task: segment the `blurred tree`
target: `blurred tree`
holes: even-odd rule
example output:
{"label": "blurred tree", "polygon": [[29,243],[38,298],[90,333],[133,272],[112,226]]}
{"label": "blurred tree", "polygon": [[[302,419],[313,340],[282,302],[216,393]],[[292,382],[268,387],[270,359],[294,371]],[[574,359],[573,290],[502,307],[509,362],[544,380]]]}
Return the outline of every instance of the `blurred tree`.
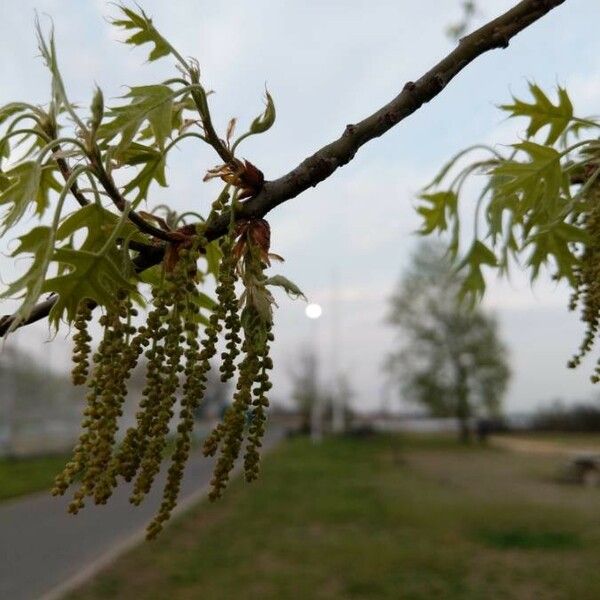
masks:
{"label": "blurred tree", "polygon": [[471,310],[459,305],[456,298],[462,282],[440,244],[421,243],[413,255],[411,263],[392,298],[388,320],[400,333],[400,348],[388,357],[386,367],[398,385],[403,399],[425,406],[433,416],[458,418],[460,436],[463,441],[468,441],[471,433],[470,421],[475,417],[489,417],[498,415],[510,374],[505,349],[498,336],[496,321],[478,308]]}

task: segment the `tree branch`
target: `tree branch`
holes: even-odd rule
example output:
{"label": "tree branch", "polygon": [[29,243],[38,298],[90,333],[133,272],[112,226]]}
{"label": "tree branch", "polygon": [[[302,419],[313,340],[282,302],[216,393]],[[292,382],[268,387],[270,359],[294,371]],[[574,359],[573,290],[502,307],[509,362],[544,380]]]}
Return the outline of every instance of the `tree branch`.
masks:
{"label": "tree branch", "polygon": [[[352,159],[360,148],[369,141],[382,135],[438,95],[455,76],[480,55],[497,48],[506,48],[512,38],[552,10],[565,2],[565,0],[522,0],[513,8],[462,39],[453,51],[415,82],[409,81],[397,97],[368,117],[358,123],[348,125],[340,138],[320,149],[287,174],[273,181],[267,181],[257,195],[239,205],[235,215],[236,220],[261,218],[278,205],[297,196],[310,187],[314,187]],[[136,259],[136,270],[141,271],[161,262],[164,254],[164,245],[153,250],[141,252]],[[206,236],[209,241],[222,236],[228,231],[230,217],[226,212],[207,224]],[[20,326],[40,320],[49,314],[55,300],[51,297],[36,306],[29,317]],[[0,319],[0,337],[6,334],[15,317],[8,315]]]}
{"label": "tree branch", "polygon": [[[389,103],[359,123],[348,125],[340,138],[320,149],[287,174],[277,180],[266,182],[260,193],[240,205],[236,212],[236,219],[262,218],[272,209],[328,178],[333,172],[350,161],[361,147],[369,141],[382,135],[438,95],[455,76],[480,55],[497,48],[506,48],[512,38],[552,10],[565,2],[565,0],[523,0],[507,12],[460,40],[458,47],[415,82],[407,82],[400,94]],[[221,235],[226,233],[230,217],[224,214],[210,226]]]}
{"label": "tree branch", "polygon": [[[71,175],[72,171],[68,165],[67,161],[59,156],[60,146],[59,146],[53,150],[53,155],[64,180],[67,181]],[[70,191],[82,208],[90,203],[85,196],[80,190],[75,180],[71,186]]]}
{"label": "tree branch", "polygon": [[[103,167],[100,158],[92,163],[98,180],[105,190],[117,208],[122,212],[126,209],[126,202],[112,178]],[[137,212],[130,210],[128,217],[131,222],[142,232],[164,241],[176,241],[180,240],[181,236],[175,232],[165,231],[154,226],[143,218]]]}

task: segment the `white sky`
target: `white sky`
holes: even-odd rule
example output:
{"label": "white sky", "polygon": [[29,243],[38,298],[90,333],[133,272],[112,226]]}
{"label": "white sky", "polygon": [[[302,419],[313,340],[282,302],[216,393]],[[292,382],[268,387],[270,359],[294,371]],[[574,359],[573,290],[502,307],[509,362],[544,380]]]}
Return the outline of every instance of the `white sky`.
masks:
{"label": "white sky", "polygon": [[[287,259],[278,270],[296,282],[325,312],[315,327],[306,320],[303,304],[282,297],[276,317],[275,396],[285,397],[288,390],[288,374],[303,345],[318,341],[325,364],[331,364],[334,347],[339,365],[347,372],[355,391],[355,404],[362,408],[377,408],[385,397],[381,365],[394,340],[384,321],[388,298],[416,240],[412,233],[419,225],[413,207],[416,192],[454,152],[475,142],[511,143],[522,124],[507,122],[495,106],[510,99],[510,94],[525,95],[528,78],[549,89],[557,83],[568,86],[578,114],[600,113],[600,5],[590,0],[567,0],[565,4],[512,41],[509,49],[484,55],[454,80],[440,96],[382,138],[366,145],[352,162],[322,184],[273,211],[269,217],[273,232],[272,249]],[[459,0],[337,0],[266,0],[218,2],[140,0],[163,34],[184,54],[199,58],[205,84],[217,92],[211,99],[216,122],[223,131],[230,116],[237,116],[241,127],[262,111],[265,82],[277,103],[278,121],[270,133],[248,142],[241,153],[262,169],[268,179],[278,177],[297,165],[300,160],[340,134],[347,123],[359,120],[394,97],[406,81],[416,79],[453,47],[443,30],[459,16]],[[95,82],[103,88],[106,99],[123,93],[123,85],[157,82],[173,75],[172,60],[144,65],[145,51],[130,49],[114,41],[117,35],[102,17],[115,12],[108,2],[97,0],[0,0],[2,38],[0,104],[16,100],[45,103],[49,80],[37,55],[33,29],[33,8],[54,17],[60,65],[73,99],[88,105]],[[577,316],[566,311],[567,292],[545,281],[532,290],[523,277],[516,273],[513,284],[492,284],[485,303],[496,312],[510,353],[514,376],[507,398],[508,410],[526,410],[557,397],[576,399],[589,397],[595,390],[588,382],[593,360],[574,373],[564,367],[582,332]],[[209,152],[190,143],[172,153],[169,165],[170,188],[154,190],[150,204],[168,202],[178,209],[207,211],[214,188],[201,182],[206,169],[218,162]],[[14,335],[10,343],[32,350],[39,359],[57,369],[63,367],[68,346],[63,333],[49,346],[47,326],[38,324]],[[485,0],[480,18],[487,20],[513,5],[515,0]],[[12,259],[1,256],[0,275],[5,282],[15,277]],[[5,255],[11,246],[8,239],[0,241],[0,249]]]}

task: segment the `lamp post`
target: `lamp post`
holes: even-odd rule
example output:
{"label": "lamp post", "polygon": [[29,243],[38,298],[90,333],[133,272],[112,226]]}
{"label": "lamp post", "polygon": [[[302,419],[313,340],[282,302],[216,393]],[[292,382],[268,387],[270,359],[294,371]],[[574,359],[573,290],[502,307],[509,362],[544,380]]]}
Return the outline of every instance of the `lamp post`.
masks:
{"label": "lamp post", "polygon": [[341,318],[339,296],[339,279],[337,269],[332,272],[332,283],[331,288],[332,292],[331,311],[331,372],[332,390],[331,388],[332,416],[331,427],[333,433],[338,435],[344,432],[345,426],[345,405],[347,399],[343,397],[344,389],[343,382],[339,368],[341,347],[340,340],[340,322]]}
{"label": "lamp post", "polygon": [[315,361],[314,383],[315,395],[311,408],[311,440],[316,443],[320,442],[322,438],[322,415],[323,409],[320,394],[319,378],[318,333],[318,321],[322,314],[322,308],[319,304],[311,303],[306,306],[305,312],[306,317],[312,321],[311,333],[313,350]]}

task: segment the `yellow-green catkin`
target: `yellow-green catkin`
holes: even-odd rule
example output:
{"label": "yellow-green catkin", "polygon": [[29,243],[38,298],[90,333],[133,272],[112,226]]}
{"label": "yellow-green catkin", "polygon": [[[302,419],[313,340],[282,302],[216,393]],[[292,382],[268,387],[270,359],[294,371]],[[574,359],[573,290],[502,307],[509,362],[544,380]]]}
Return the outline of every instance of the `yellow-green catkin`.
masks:
{"label": "yellow-green catkin", "polygon": [[209,497],[214,500],[220,497],[227,484],[236,460],[240,454],[247,425],[248,425],[249,443],[244,461],[247,480],[253,480],[258,472],[258,451],[264,431],[268,401],[265,394],[271,386],[266,371],[271,365],[268,359],[271,323],[271,314],[269,301],[264,286],[264,264],[261,258],[261,253],[249,243],[243,256],[242,279],[246,287],[246,303],[240,319],[244,334],[242,349],[244,356],[239,366],[237,383],[232,405],[225,414],[222,427],[217,428],[205,443],[204,450],[206,455],[214,454],[220,445],[220,452],[214,471]]}
{"label": "yellow-green catkin", "polygon": [[163,323],[165,317],[168,313],[165,302],[165,295],[160,287],[155,287],[152,292],[152,302],[153,308],[148,315],[146,326],[139,328],[140,346],[146,348],[144,355],[147,360],[146,369],[146,380],[136,417],[136,426],[128,429],[115,459],[115,467],[120,475],[127,481],[131,481],[136,474],[146,451],[154,423],[160,410],[160,400],[162,392],[162,370],[165,353],[163,343],[166,332],[166,328]]}
{"label": "yellow-green catkin", "polygon": [[196,274],[196,266],[199,255],[196,244],[180,258],[187,269],[186,303],[183,341],[185,345],[184,355],[185,359],[183,393],[174,450],[172,454],[161,505],[158,513],[147,528],[147,537],[151,539],[157,536],[176,504],[180,489],[184,471],[191,447],[195,412],[203,398],[206,388],[207,374],[210,368],[210,360],[215,354],[219,328],[217,314],[212,314],[200,345],[198,341],[199,333],[199,293],[195,282]]}
{"label": "yellow-green catkin", "polygon": [[68,509],[72,512],[76,512],[83,507],[85,497],[93,495],[97,503],[105,503],[117,481],[113,478],[107,477],[107,469],[112,457],[118,425],[118,419],[122,413],[122,406],[126,393],[126,381],[129,372],[135,363],[135,347],[127,345],[127,337],[136,330],[130,323],[133,310],[130,301],[123,292],[119,292],[113,304],[100,319],[100,323],[103,327],[103,337],[94,356],[94,367],[88,382],[87,406],[84,412],[83,432],[75,448],[73,458],[67,465],[62,473],[56,478],[53,493],[62,495],[72,483],[75,477],[80,476],[81,482]]}
{"label": "yellow-green catkin", "polygon": [[[580,364],[584,356],[589,353],[593,346],[600,326],[600,187],[597,183],[590,189],[588,201],[591,205],[584,218],[584,226],[587,232],[589,240],[580,258],[580,262],[575,271],[576,279],[575,289],[571,297],[570,309],[575,310],[579,304],[581,308],[581,320],[586,324],[586,330],[578,352],[572,358],[567,365],[571,368],[575,368]],[[600,359],[591,378],[593,383],[600,382]]]}
{"label": "yellow-green catkin", "polygon": [[256,377],[259,366],[258,358],[247,338],[245,338],[242,347],[245,356],[240,364],[238,378],[232,404],[225,413],[223,424],[224,428],[219,456],[214,469],[209,498],[214,501],[221,496],[229,480],[231,472],[240,453],[244,435],[247,413],[252,401],[252,385]]}
{"label": "yellow-green catkin", "polygon": [[143,336],[137,334],[137,328],[131,324],[131,318],[137,316],[137,312],[132,306],[130,298],[123,298],[121,306],[120,319],[117,323],[120,334],[113,350],[113,366],[112,397],[104,403],[112,408],[105,414],[105,422],[102,427],[104,440],[103,453],[99,462],[103,465],[103,470],[95,486],[94,497],[96,503],[105,504],[117,484],[117,480],[120,470],[115,460],[115,438],[118,428],[118,420],[123,414],[122,407],[127,395],[127,381],[142,352]]}
{"label": "yellow-green catkin", "polygon": [[89,355],[91,351],[90,343],[92,339],[88,331],[88,324],[92,317],[92,309],[88,300],[83,300],[78,307],[74,325],[76,331],[73,337],[74,346],[72,359],[74,364],[72,371],[72,380],[74,385],[82,385],[86,383],[88,375],[89,365]]}
{"label": "yellow-green catkin", "polygon": [[[204,454],[212,456],[218,454],[212,482],[211,499],[220,497],[247,437],[243,463],[247,480],[256,479],[259,467],[259,451],[265,431],[268,392],[271,387],[268,372],[273,367],[268,351],[273,340],[271,305],[273,300],[265,286],[266,250],[258,245],[249,228],[237,234],[232,220],[229,234],[220,242],[221,260],[216,289],[217,303],[207,322],[201,313],[204,302],[197,283],[201,278],[197,266],[202,250],[208,243],[201,225],[193,239],[169,248],[169,259],[160,284],[152,287],[152,304],[145,325],[137,326],[132,323],[137,314],[125,292],[117,293],[114,302],[99,319],[103,334],[90,369],[90,338],[87,328],[91,315],[90,303],[81,303],[75,321],[74,382],[88,386],[82,433],[71,460],[55,482],[54,493],[61,494],[78,478],[79,484],[69,508],[72,513],[83,508],[86,497],[92,497],[96,503],[105,503],[121,478],[133,482],[130,502],[140,504],[150,490],[162,463],[170,434],[174,432],[174,444],[160,508],[147,530],[149,539],[156,536],[170,516],[177,502],[185,466],[191,450],[195,413],[205,394],[211,361],[216,354],[220,334],[224,336],[225,348],[221,355],[220,375],[223,382],[238,374],[232,404],[204,444]],[[127,381],[141,354],[147,359],[146,379],[134,425],[127,430],[121,443],[117,445],[118,426],[127,392]],[[226,209],[228,195],[225,189],[213,207],[213,212],[218,215]],[[171,429],[181,381],[182,388],[175,432]],[[246,290],[239,301],[236,292],[238,278]],[[242,241],[235,244],[238,234]]]}
{"label": "yellow-green catkin", "polygon": [[247,481],[253,481],[258,477],[260,461],[260,450],[265,432],[269,402],[267,395],[272,386],[267,372],[273,368],[272,360],[269,355],[270,344],[274,339],[270,322],[266,327],[266,339],[261,348],[260,369],[253,392],[254,397],[249,419],[248,441],[244,458],[244,473]]}
{"label": "yellow-green catkin", "polygon": [[226,350],[221,353],[222,362],[220,367],[221,381],[226,382],[234,376],[236,368],[235,362],[239,354],[239,346],[241,342],[240,332],[241,326],[239,315],[239,309],[235,286],[237,278],[236,269],[236,262],[233,252],[233,235],[227,235],[221,244],[222,258],[217,289],[217,296],[224,323]]}
{"label": "yellow-green catkin", "polygon": [[185,291],[186,275],[183,261],[180,260],[166,277],[164,286],[158,293],[159,314],[165,317],[166,326],[161,335],[164,340],[163,345],[156,348],[158,362],[160,362],[160,379],[153,418],[148,431],[148,440],[130,500],[135,504],[139,504],[150,489],[161,464],[169,430],[170,423],[174,413],[173,408],[177,399],[176,394],[179,384],[180,363],[183,352],[181,336],[183,329],[182,319],[185,308]]}

